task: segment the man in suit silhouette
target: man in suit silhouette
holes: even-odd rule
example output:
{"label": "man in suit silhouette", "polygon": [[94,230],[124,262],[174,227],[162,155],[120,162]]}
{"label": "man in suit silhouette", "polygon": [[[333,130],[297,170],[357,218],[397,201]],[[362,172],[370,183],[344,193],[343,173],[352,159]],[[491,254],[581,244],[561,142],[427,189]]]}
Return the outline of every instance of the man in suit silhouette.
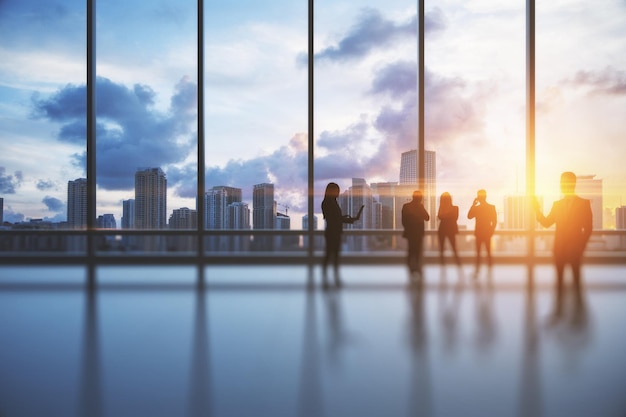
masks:
{"label": "man in suit silhouette", "polygon": [[487,192],[482,189],[477,191],[477,196],[474,200],[471,208],[468,213],[468,219],[476,219],[475,224],[475,231],[476,263],[474,277],[478,276],[480,265],[480,257],[481,247],[484,246],[486,251],[488,265],[490,269],[492,265],[491,250],[491,241],[497,222],[497,215],[495,206],[486,201]]}
{"label": "man in suit silhouette", "polygon": [[581,198],[575,194],[576,176],[573,172],[565,172],[561,174],[560,183],[563,198],[554,202],[550,212],[547,216],[543,215],[536,200],[534,201],[537,221],[544,227],[549,227],[554,224],[556,225],[554,240],[554,258],[557,276],[556,288],[557,292],[557,297],[562,298],[564,268],[567,263],[571,265],[575,289],[579,291],[580,281],[580,271],[581,259],[592,230],[592,214],[589,200]]}
{"label": "man in suit silhouette", "polygon": [[423,240],[425,227],[424,222],[429,220],[430,217],[423,205],[423,195],[421,191],[417,190],[413,192],[411,201],[403,205],[402,210],[402,224],[404,228],[403,236],[407,239],[408,246],[407,261],[409,269],[412,275],[416,273],[422,274],[422,262]]}

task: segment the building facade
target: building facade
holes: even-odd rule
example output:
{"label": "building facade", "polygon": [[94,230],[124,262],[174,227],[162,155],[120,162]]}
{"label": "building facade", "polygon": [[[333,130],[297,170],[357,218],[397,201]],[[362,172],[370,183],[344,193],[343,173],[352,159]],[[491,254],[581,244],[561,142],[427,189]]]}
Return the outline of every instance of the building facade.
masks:
{"label": "building facade", "polygon": [[276,204],[274,197],[274,184],[264,183],[253,185],[253,229],[275,229],[275,220],[277,211]]}
{"label": "building facade", "polygon": [[86,178],[79,178],[73,181],[68,181],[67,202],[67,218],[68,228],[73,229],[83,229],[87,228],[87,182]]}
{"label": "building facade", "polygon": [[145,168],[137,171],[135,175],[135,227],[139,229],[166,229],[167,186],[166,174],[159,168]]}

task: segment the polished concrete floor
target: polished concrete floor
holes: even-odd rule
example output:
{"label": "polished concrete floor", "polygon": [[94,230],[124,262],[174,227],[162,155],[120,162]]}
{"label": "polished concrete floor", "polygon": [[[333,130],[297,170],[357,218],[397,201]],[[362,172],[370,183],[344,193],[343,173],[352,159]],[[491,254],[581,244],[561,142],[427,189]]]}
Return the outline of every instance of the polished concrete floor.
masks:
{"label": "polished concrete floor", "polygon": [[[549,266],[495,266],[489,284],[486,272],[474,282],[467,265],[460,279],[457,269],[426,266],[423,286],[407,287],[407,272],[399,266],[346,266],[341,269],[342,289],[322,290],[320,267],[292,266],[216,266],[200,271],[207,285],[200,292],[193,286],[200,272],[194,267],[98,267],[95,272],[98,290],[90,293],[82,287],[88,273],[84,267],[0,267],[0,416],[131,416],[254,416],[569,416],[626,416],[626,266],[585,266],[583,292],[577,296],[570,288],[561,299],[561,316],[553,316],[557,298],[552,291],[553,271]],[[528,290],[529,276],[535,282]]]}

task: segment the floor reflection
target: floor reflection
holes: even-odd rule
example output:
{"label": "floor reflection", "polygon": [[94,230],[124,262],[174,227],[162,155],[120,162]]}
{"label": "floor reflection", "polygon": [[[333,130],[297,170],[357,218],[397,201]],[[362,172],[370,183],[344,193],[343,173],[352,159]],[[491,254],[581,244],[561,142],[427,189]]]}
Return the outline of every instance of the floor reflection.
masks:
{"label": "floor reflection", "polygon": [[408,415],[413,416],[428,416],[432,415],[432,409],[431,366],[429,362],[428,351],[428,336],[427,321],[425,315],[425,290],[422,282],[407,292],[410,309],[410,317],[408,329],[410,373],[408,399]]}
{"label": "floor reflection", "polygon": [[[404,268],[372,269],[372,276],[395,275],[398,285],[356,285],[364,270],[350,274],[350,267],[342,271],[346,286],[327,290],[309,283],[313,268],[293,269],[293,276],[302,283],[267,288],[227,286],[147,290],[98,287],[94,270],[87,270],[94,287],[57,291],[52,298],[46,291],[18,288],[0,290],[0,415],[75,415],[86,417],[133,415],[176,415],[229,417],[233,415],[323,417],[354,415],[425,416],[482,415],[541,417],[580,415],[626,415],[624,353],[626,337],[615,325],[626,312],[623,289],[575,286],[568,282],[561,292],[553,286],[553,270],[520,267],[499,276],[495,267],[493,283],[451,273],[449,277],[432,272],[418,285],[406,287]],[[68,397],[69,407],[58,401],[60,391]],[[59,375],[59,369],[71,369],[71,376]],[[271,274],[272,268],[253,272]],[[63,391],[53,384],[70,386]],[[39,374],[55,378],[32,378]],[[32,397],[40,393],[36,406]]]}
{"label": "floor reflection", "polygon": [[198,287],[195,293],[195,301],[192,349],[189,366],[190,371],[189,394],[189,417],[209,417],[213,415],[211,407],[212,403],[211,374],[211,363],[209,345],[209,330],[207,317],[206,300],[207,297],[204,286],[204,268],[198,268]]}
{"label": "floor reflection", "polygon": [[543,411],[541,398],[542,386],[541,381],[540,342],[540,334],[537,320],[536,305],[536,290],[533,285],[532,272],[529,272],[528,286],[525,293],[525,302],[523,330],[523,347],[521,353],[521,360],[520,373],[521,377],[520,386],[520,397],[518,409],[520,417],[542,417]]}
{"label": "floor reflection", "polygon": [[320,343],[319,339],[316,306],[317,291],[310,287],[306,292],[303,330],[302,359],[300,368],[300,380],[298,394],[298,415],[302,417],[314,417],[323,416],[323,399],[321,373]]}
{"label": "floor reflection", "polygon": [[496,343],[497,331],[497,326],[494,309],[494,301],[495,293],[493,285],[491,281],[483,282],[475,281],[473,284],[474,291],[475,309],[476,320],[477,324],[474,342],[478,353],[482,355],[486,355],[490,354]]}
{"label": "floor reflection", "polygon": [[[84,293],[85,300],[82,351],[82,366],[81,370],[78,415],[82,417],[100,417],[104,415],[103,408],[101,382],[102,375],[100,352],[100,341],[98,319],[98,292],[88,289]],[[94,274],[93,268],[88,272]],[[95,279],[92,275],[89,279]]]}

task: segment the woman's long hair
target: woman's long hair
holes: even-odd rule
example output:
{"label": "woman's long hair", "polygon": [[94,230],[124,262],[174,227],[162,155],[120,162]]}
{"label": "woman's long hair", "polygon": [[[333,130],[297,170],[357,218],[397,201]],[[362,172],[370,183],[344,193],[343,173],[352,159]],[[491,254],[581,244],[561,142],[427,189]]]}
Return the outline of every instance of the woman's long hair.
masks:
{"label": "woman's long hair", "polygon": [[339,195],[340,190],[339,185],[333,182],[330,182],[327,186],[325,192],[324,199],[331,198],[337,198]]}
{"label": "woman's long hair", "polygon": [[452,198],[450,194],[451,193],[445,192],[441,194],[439,204],[439,209],[438,213],[444,212],[449,210],[453,207],[452,202]]}

